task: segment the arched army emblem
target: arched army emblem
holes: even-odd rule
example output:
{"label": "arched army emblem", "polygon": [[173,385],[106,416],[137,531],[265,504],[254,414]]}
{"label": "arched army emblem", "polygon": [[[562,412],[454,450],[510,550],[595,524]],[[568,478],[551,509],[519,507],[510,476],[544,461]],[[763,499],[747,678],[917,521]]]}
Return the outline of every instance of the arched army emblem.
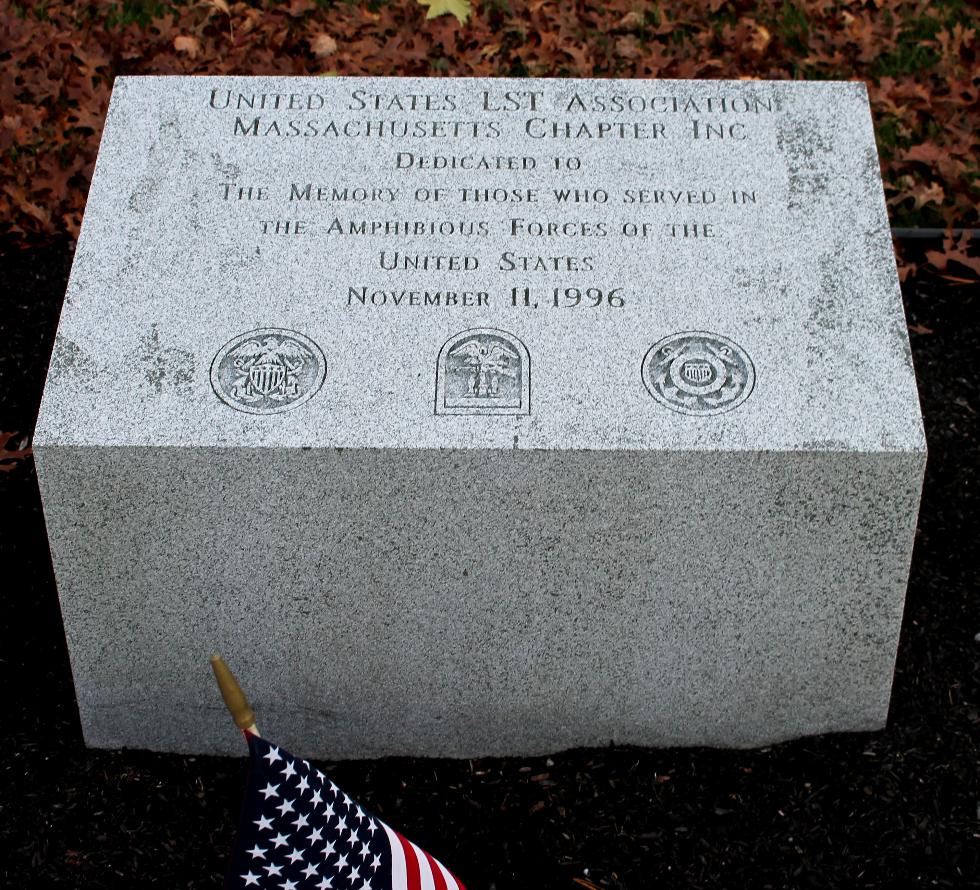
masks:
{"label": "arched army emblem", "polygon": [[312,398],[324,381],[326,366],[324,355],[318,346],[306,336],[292,331],[274,328],[264,328],[245,333],[234,338],[219,350],[212,363],[210,376],[213,389],[221,400],[236,410],[256,414],[274,414],[296,407]]}
{"label": "arched army emblem", "polygon": [[478,328],[460,332],[445,343],[438,356],[435,414],[517,415],[530,413],[530,360],[528,350],[518,338],[501,330],[490,328]]}
{"label": "arched army emblem", "polygon": [[690,415],[705,416],[727,412],[742,404],[751,394],[755,381],[755,370],[750,358],[742,348],[726,337],[703,331],[689,331],[674,334],[659,341],[645,355],[642,366],[643,381],[652,396],[660,403],[673,410]]}

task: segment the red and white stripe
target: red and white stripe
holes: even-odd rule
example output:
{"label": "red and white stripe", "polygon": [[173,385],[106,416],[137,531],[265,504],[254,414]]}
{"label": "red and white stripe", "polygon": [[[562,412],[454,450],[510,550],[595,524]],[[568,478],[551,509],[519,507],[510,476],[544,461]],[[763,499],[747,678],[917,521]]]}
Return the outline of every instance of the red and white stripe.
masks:
{"label": "red and white stripe", "polygon": [[465,890],[464,886],[439,862],[416,845],[391,829],[379,820],[379,823],[387,834],[391,849],[392,869],[392,890]]}

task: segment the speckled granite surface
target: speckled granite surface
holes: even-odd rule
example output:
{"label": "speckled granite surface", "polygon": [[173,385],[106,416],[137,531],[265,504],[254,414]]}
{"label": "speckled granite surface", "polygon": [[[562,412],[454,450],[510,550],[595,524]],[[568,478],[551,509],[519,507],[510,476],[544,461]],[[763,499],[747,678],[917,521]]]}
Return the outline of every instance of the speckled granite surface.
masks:
{"label": "speckled granite surface", "polygon": [[[38,470],[87,742],[187,751],[231,751],[206,663],[216,647],[238,668],[277,738],[298,751],[335,757],[406,753],[461,756],[545,751],[601,743],[751,745],[828,730],[874,729],[885,721],[926,451],[865,92],[855,83],[382,79],[130,78],[117,81],[35,435]],[[161,703],[183,703],[181,720],[156,726],[150,717]]]}

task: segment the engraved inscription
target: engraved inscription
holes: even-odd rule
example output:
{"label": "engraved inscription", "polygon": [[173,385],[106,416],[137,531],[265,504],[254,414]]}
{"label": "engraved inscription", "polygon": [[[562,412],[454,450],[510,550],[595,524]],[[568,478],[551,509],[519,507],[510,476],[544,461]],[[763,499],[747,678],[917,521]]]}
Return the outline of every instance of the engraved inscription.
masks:
{"label": "engraved inscription", "polygon": [[755,381],[754,367],[747,353],[729,338],[700,330],[673,334],[659,341],[646,353],[642,365],[642,378],[651,395],[663,405],[675,411],[691,415],[708,416],[727,412],[742,404],[751,394]]}
{"label": "engraved inscription", "polygon": [[[367,80],[360,85],[340,80],[273,93],[208,85],[197,93],[216,131],[246,157],[248,144],[263,144],[261,156],[291,145],[285,165],[218,166],[206,196],[225,231],[241,224],[244,249],[257,270],[269,262],[308,272],[329,317],[339,312],[354,355],[400,339],[430,344],[410,361],[430,363],[443,336],[460,331],[438,354],[435,392],[422,390],[407,404],[442,415],[530,415],[530,360],[523,342],[500,328],[518,329],[537,351],[555,337],[570,337],[601,369],[607,342],[631,340],[656,311],[665,275],[669,293],[682,285],[698,303],[710,289],[742,288],[746,275],[730,270],[734,254],[750,251],[740,267],[763,261],[771,213],[783,206],[784,182],[756,159],[771,150],[803,96],[778,85],[702,82],[629,85],[589,81],[506,83],[486,89],[475,82],[440,80],[435,92],[419,92],[409,80]],[[742,349],[717,335],[685,331],[654,346],[642,362],[643,382],[657,402],[684,415],[707,416],[735,409],[749,396],[755,381],[753,365]],[[236,408],[254,398],[264,411],[282,410],[247,377],[222,398]],[[596,375],[593,403],[617,400],[625,382],[619,372]],[[766,294],[754,285],[737,293],[753,317]],[[633,363],[666,330],[630,348]],[[401,387],[384,387],[384,398],[400,399]],[[357,161],[323,165],[325,155]],[[383,339],[371,336],[374,325],[387,331]],[[441,330],[432,342],[417,334]],[[579,372],[554,369],[562,378]]]}
{"label": "engraved inscription", "polygon": [[435,414],[517,415],[530,413],[530,360],[528,350],[518,338],[501,330],[490,328],[479,328],[461,332],[445,343],[438,357],[437,370]]}
{"label": "engraved inscription", "polygon": [[323,353],[313,341],[298,332],[274,328],[264,328],[242,334],[225,344],[215,357],[211,367],[211,383],[216,394],[224,403],[237,410],[255,414],[273,414],[297,407],[312,398],[321,386],[325,378],[326,364]]}

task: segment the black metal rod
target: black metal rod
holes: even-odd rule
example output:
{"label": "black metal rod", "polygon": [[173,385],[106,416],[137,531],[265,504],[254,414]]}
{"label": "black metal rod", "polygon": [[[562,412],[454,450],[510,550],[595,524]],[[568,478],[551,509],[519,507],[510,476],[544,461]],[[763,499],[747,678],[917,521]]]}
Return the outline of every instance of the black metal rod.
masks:
{"label": "black metal rod", "polygon": [[[892,238],[898,240],[933,240],[940,241],[944,240],[948,230],[937,228],[892,228]],[[953,237],[959,239],[965,235],[967,241],[980,240],[980,228],[971,229],[956,228],[952,230]]]}

